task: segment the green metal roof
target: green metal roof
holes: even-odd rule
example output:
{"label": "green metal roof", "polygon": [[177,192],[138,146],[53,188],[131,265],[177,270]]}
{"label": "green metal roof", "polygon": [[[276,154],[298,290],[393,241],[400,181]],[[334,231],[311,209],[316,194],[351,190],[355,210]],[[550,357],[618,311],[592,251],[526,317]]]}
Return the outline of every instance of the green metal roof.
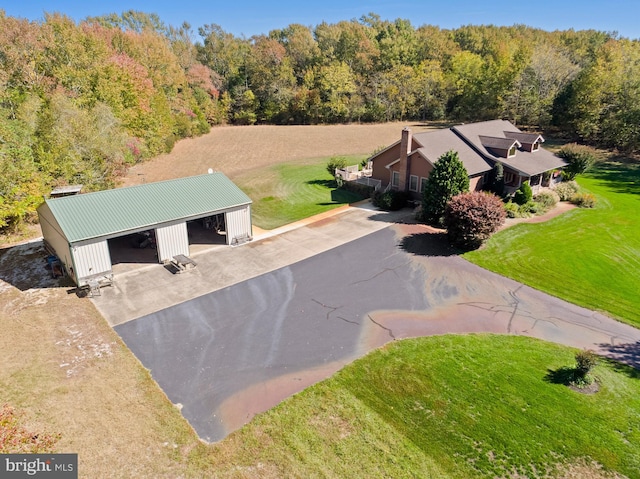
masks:
{"label": "green metal roof", "polygon": [[46,203],[62,229],[69,243],[107,236],[113,236],[127,231],[136,230],[178,220],[201,217],[234,207],[250,204],[252,200],[221,172],[109,190],[45,200]]}

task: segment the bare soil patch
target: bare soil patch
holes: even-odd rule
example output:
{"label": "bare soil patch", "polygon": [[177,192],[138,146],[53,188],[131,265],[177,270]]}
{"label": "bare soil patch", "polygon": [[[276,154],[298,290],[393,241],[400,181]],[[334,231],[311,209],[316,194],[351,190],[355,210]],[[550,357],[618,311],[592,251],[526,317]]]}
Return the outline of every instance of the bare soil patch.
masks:
{"label": "bare soil patch", "polygon": [[255,126],[223,126],[213,128],[209,134],[195,138],[182,140],[176,144],[172,152],[151,159],[130,169],[122,184],[126,186],[206,173],[209,168],[223,172],[232,179],[239,174],[281,163],[305,159],[344,155],[372,154],[378,147],[387,146],[400,139],[402,127],[409,126],[414,132],[423,131],[432,127],[426,124],[396,123],[335,125],[291,126],[259,125]]}

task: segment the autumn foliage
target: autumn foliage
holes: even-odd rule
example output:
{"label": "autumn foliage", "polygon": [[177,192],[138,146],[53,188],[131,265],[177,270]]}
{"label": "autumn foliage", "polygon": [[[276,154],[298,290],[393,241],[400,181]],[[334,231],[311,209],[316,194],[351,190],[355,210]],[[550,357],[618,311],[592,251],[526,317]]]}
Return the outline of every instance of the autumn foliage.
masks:
{"label": "autumn foliage", "polygon": [[506,214],[501,199],[491,193],[483,192],[471,192],[457,195],[450,200],[445,210],[445,222],[448,237],[453,244],[465,249],[476,249],[494,233],[505,222]]}
{"label": "autumn foliage", "polygon": [[640,88],[640,44],[610,33],[589,30],[549,32],[521,25],[506,27],[468,25],[452,30],[427,25],[415,27],[407,19],[384,20],[374,13],[346,21],[309,26],[293,24],[248,38],[235,36],[214,23],[197,27],[198,40],[188,23],[177,27],[166,24],[155,14],[130,11],[77,21],[54,12],[36,23],[0,14],[0,233],[9,230],[33,216],[35,206],[53,186],[82,183],[87,191],[112,187],[129,165],[170,150],[178,139],[206,133],[213,124],[318,124],[322,123],[442,120],[460,122],[505,118],[542,130],[553,125],[565,138],[632,152],[640,150],[639,120]]}

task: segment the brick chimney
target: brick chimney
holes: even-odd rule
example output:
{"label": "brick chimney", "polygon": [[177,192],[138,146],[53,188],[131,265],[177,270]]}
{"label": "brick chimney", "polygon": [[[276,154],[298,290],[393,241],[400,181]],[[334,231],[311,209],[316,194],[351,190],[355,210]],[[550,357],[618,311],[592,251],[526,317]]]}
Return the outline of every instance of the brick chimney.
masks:
{"label": "brick chimney", "polygon": [[400,150],[399,175],[399,185],[398,187],[399,191],[408,191],[410,170],[409,156],[412,146],[412,134],[410,128],[406,127],[402,131]]}

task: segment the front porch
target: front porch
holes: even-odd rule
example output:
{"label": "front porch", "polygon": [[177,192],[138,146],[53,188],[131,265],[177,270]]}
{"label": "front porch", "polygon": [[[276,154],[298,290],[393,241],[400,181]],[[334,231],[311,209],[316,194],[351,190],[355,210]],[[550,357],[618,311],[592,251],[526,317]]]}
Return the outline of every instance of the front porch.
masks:
{"label": "front porch", "polygon": [[504,191],[505,195],[510,196],[516,192],[524,182],[528,182],[534,195],[539,193],[547,189],[553,189],[556,185],[562,181],[562,176],[560,170],[536,175],[530,177],[522,175],[518,175],[513,173],[505,173],[505,187]]}

